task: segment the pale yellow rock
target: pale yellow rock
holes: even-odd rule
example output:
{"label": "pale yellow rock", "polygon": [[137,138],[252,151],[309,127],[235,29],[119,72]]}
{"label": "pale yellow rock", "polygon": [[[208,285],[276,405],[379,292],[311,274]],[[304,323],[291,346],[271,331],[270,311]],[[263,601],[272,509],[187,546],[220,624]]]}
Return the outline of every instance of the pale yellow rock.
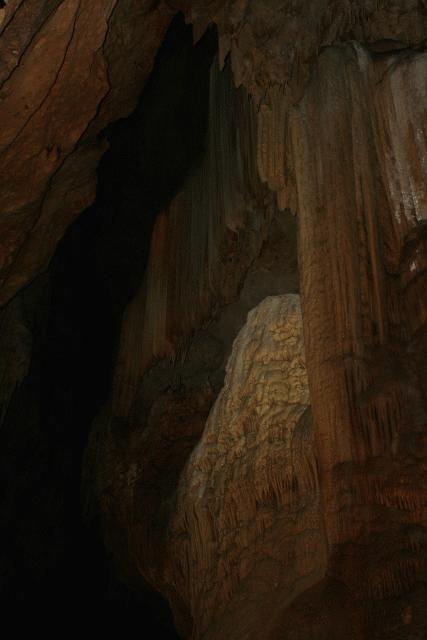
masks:
{"label": "pale yellow rock", "polygon": [[[224,386],[210,414],[202,437],[181,477],[174,520],[170,528],[171,570],[170,578],[175,584],[178,576],[183,578],[178,587],[183,599],[190,607],[195,626],[193,637],[250,638],[299,593],[321,579],[325,570],[325,552],[319,514],[319,493],[315,459],[311,441],[311,421],[309,415],[309,395],[305,365],[299,295],[289,295],[267,298],[248,314],[247,322],[236,338],[228,364]],[[255,608],[252,596],[259,602]]]}

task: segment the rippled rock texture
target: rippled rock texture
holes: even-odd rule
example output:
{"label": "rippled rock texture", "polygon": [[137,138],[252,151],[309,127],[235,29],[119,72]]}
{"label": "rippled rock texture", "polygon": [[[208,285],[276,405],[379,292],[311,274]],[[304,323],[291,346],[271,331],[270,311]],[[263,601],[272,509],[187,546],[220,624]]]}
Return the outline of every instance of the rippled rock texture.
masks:
{"label": "rippled rock texture", "polygon": [[296,596],[322,579],[326,570],[326,548],[320,506],[320,495],[316,461],[313,449],[313,436],[304,353],[299,295],[267,297],[250,315],[235,341],[226,371],[224,385],[211,411],[199,443],[193,452],[180,479],[175,510],[169,533],[172,556],[172,571],[167,572],[166,582],[172,578],[181,598],[190,604],[195,637],[248,637],[269,636],[272,623]]}
{"label": "rippled rock texture", "polygon": [[[120,523],[123,549],[131,549],[132,563],[141,570],[145,579],[171,600],[179,630],[193,637],[258,637],[261,632],[272,638],[270,628],[295,597],[321,580],[325,576],[327,556],[320,503],[320,488],[313,446],[313,433],[302,334],[302,323],[299,295],[270,296],[249,313],[247,321],[237,337],[227,364],[223,388],[207,416],[214,392],[208,385],[188,393],[166,393],[153,405],[146,427],[122,438],[119,425],[111,425],[107,434],[101,430],[96,441],[92,443],[89,467],[94,464],[100,498],[104,503],[104,511],[116,524]],[[120,555],[118,540],[106,542]],[[187,461],[183,471],[179,460]]]}
{"label": "rippled rock texture", "polygon": [[[254,126],[258,152],[257,170],[264,181],[278,174],[275,167],[285,165],[287,204],[295,207],[298,223],[301,294],[306,356],[314,429],[314,441],[321,494],[321,517],[313,515],[315,536],[307,545],[326,550],[326,566],[317,565],[300,571],[317,577],[298,593],[290,583],[278,582],[279,601],[269,619],[269,606],[249,607],[250,596],[235,596],[236,584],[250,569],[243,550],[256,548],[262,566],[262,543],[245,530],[245,518],[253,518],[254,531],[263,530],[265,514],[261,505],[252,512],[239,499],[233,513],[225,483],[215,473],[210,439],[220,438],[222,427],[211,418],[227,410],[215,405],[199,443],[178,483],[179,544],[173,546],[178,565],[167,570],[168,584],[165,592],[175,611],[177,623],[185,636],[202,637],[341,638],[416,638],[427,626],[422,604],[426,596],[426,412],[425,389],[426,300],[425,241],[426,199],[426,54],[422,51],[373,52],[355,43],[326,48],[314,66],[303,96],[294,106],[286,105],[285,90],[274,86],[269,93],[269,106],[260,109]],[[215,492],[191,507],[192,486],[191,466],[196,456],[210,461],[202,466]],[[161,590],[165,581],[155,562],[138,560],[141,572]],[[254,450],[229,436],[230,455],[241,450],[242,464],[255,465]],[[281,542],[271,542],[272,556],[280,563],[291,548],[282,531]],[[175,338],[164,345],[173,353],[186,318],[179,314],[174,323]],[[166,288],[156,288],[157,302],[149,306],[150,317],[155,318],[160,300],[167,300]],[[127,359],[118,362],[128,368],[135,362],[130,340]],[[260,599],[265,580],[261,568],[255,592]],[[185,241],[181,247],[184,264],[193,255]],[[280,218],[284,200],[280,187],[275,215]],[[275,403],[274,391],[265,381],[269,402]],[[138,558],[141,541],[129,544]],[[274,472],[266,470],[267,482],[275,482]],[[165,532],[164,555],[171,542]],[[136,357],[139,368],[145,360]],[[214,493],[222,487],[221,499]],[[241,491],[253,495],[254,488]]]}
{"label": "rippled rock texture", "polygon": [[[170,21],[177,11],[182,10],[194,27],[195,38],[200,37],[210,22],[218,25],[220,64],[229,53],[236,85],[243,84],[261,105],[259,114],[268,137],[272,124],[270,116],[272,103],[285,104],[300,97],[307,76],[320,50],[339,41],[354,40],[370,45],[379,42],[380,50],[418,45],[426,38],[427,9],[424,0],[335,0],[308,1],[222,0],[207,2],[180,0],[156,2],[149,0],[9,0],[0,9],[0,98],[0,117],[2,124],[0,143],[1,174],[0,178],[1,240],[1,303],[6,301],[48,264],[56,245],[67,227],[95,197],[96,167],[106,145],[97,135],[107,124],[128,114],[134,107]],[[262,160],[260,174],[285,202],[288,197],[284,192],[287,181],[280,139],[272,137],[270,142],[277,151]],[[283,137],[283,117],[276,124]]]}
{"label": "rippled rock texture", "polygon": [[[106,147],[103,127],[132,111],[173,15],[182,10],[197,42],[213,22],[218,32],[218,54],[208,73],[209,101],[203,153],[160,210],[152,232],[147,269],[123,315],[109,400],[95,421],[86,455],[83,482],[88,518],[100,518],[105,543],[120,579],[138,589],[154,588],[169,600],[180,635],[191,639],[404,640],[427,637],[427,561],[427,245],[427,6],[425,0],[213,1],[78,0],[8,1],[0,9],[0,160],[0,299],[4,304],[46,267],[67,226],[94,200],[98,162]],[[2,309],[1,413],[30,368],[35,299],[43,298],[37,287]],[[294,257],[298,243],[298,279]]]}

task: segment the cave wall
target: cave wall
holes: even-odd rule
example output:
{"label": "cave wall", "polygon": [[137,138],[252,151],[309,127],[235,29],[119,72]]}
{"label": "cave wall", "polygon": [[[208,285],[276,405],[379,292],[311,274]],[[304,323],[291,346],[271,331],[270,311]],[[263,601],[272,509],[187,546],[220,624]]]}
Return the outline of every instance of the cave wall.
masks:
{"label": "cave wall", "polygon": [[[423,160],[426,154],[427,54],[406,51],[385,58],[372,56],[355,44],[329,50],[321,56],[305,96],[293,114],[291,126],[297,180],[300,229],[300,267],[308,365],[313,408],[317,423],[318,453],[324,476],[325,506],[329,543],[339,559],[341,579],[348,571],[341,563],[341,546],[359,545],[353,554],[365,557],[371,544],[376,561],[359,576],[351,566],[345,582],[353,581],[371,597],[390,596],[409,586],[425,569],[426,552],[422,538],[414,546],[413,535],[425,517],[424,486],[426,452],[424,440],[426,411],[423,374],[416,353],[422,351],[420,339],[426,327],[426,286],[424,236],[427,205]],[[314,131],[318,141],[314,150],[312,142]],[[387,547],[386,557],[380,550]]]}
{"label": "cave wall", "polygon": [[[136,291],[146,263],[152,225],[156,213],[172,195],[200,153],[205,130],[208,71],[217,46],[214,31],[193,48],[191,29],[178,17],[156,57],[155,68],[133,113],[104,132],[110,146],[98,169],[97,201],[67,230],[48,269],[1,310],[1,355],[0,502],[3,546],[0,555],[0,594],[11,619],[21,607],[48,628],[55,620],[46,604],[58,615],[68,615],[71,610],[77,619],[96,620],[104,610],[98,629],[119,623],[122,631],[132,628],[135,610],[149,629],[152,622],[159,637],[175,637],[166,603],[138,585],[138,591],[115,580],[96,522],[92,528],[83,523],[80,490],[82,451],[88,437],[91,421],[110,393],[112,366],[123,307]],[[158,148],[160,136],[176,136],[176,144],[166,158]],[[200,97],[200,104],[189,104],[195,86]]]}
{"label": "cave wall", "polygon": [[157,217],[151,240],[150,258],[144,281],[125,314],[115,382],[114,414],[128,416],[138,381],[153,360],[174,355],[180,338],[188,336],[214,314],[216,308],[232,301],[252,260],[259,252],[270,220],[274,211],[274,198],[268,189],[262,185],[256,170],[256,120],[253,102],[244,90],[234,89],[232,73],[229,66],[221,73],[216,58],[207,72],[209,79],[209,109],[204,154],[200,163],[193,171],[178,194]]}
{"label": "cave wall", "polygon": [[[0,115],[3,123],[0,153],[3,171],[0,178],[1,238],[1,301],[2,305],[48,264],[57,243],[70,223],[95,199],[96,168],[106,143],[97,135],[107,124],[131,113],[172,17],[181,10],[193,25],[195,41],[202,35],[209,23],[216,23],[219,33],[219,55],[221,67],[229,53],[236,86],[243,84],[260,105],[259,116],[269,131],[274,132],[273,103],[301,98],[305,80],[319,51],[337,41],[355,40],[368,45],[381,43],[380,48],[420,45],[425,40],[427,15],[426,0],[345,0],[309,2],[250,0],[221,0],[206,2],[179,0],[156,2],[149,0],[117,0],[93,2],[88,0],[9,0],[0,10],[0,56],[2,64]],[[270,139],[276,150],[270,159],[269,185],[281,192],[289,176],[283,166],[282,142],[272,135]]]}
{"label": "cave wall", "polygon": [[0,179],[2,297],[2,304],[47,266],[57,244],[69,225],[94,200],[96,191],[96,168],[106,148],[105,139],[97,135],[110,123],[129,114],[135,106],[143,85],[150,73],[155,56],[172,16],[166,6],[159,10],[151,2],[131,1],[46,0],[42,2],[11,0],[0,11],[0,57],[2,63],[0,115],[3,124],[0,151],[3,169]]}
{"label": "cave wall", "polygon": [[[173,14],[183,9],[197,42],[212,21],[218,28],[219,52],[210,72],[209,124],[200,163],[160,211],[152,235],[147,270],[125,312],[111,395],[95,422],[86,455],[84,489],[88,519],[101,517],[105,544],[122,580],[144,590],[148,585],[168,598],[182,637],[313,638],[418,638],[426,634],[426,354],[426,190],[427,6],[423,0],[288,2],[148,2],[74,3],[65,1],[38,3],[9,2],[0,12],[3,54],[8,66],[2,89],[4,128],[2,205],[3,302],[47,266],[55,246],[69,224],[95,196],[95,167],[106,144],[97,134],[107,123],[131,111]],[[298,291],[294,257],[296,225],[302,314],[297,344],[304,344],[312,419],[283,418],[285,433],[302,430],[308,440],[291,446],[291,454],[315,457],[313,535],[308,539],[308,557],[316,544],[321,549],[314,570],[303,551],[285,544],[305,519],[283,523],[292,511],[284,490],[274,508],[246,500],[254,478],[238,479],[245,467],[269,495],[286,478],[289,450],[281,461],[279,479],[268,465],[256,476],[257,454],[242,444],[243,462],[231,446],[229,476],[212,472],[231,438],[224,397],[234,397],[240,339],[230,349],[250,310],[268,296]],[[23,362],[2,367],[5,404],[28,367],[30,340],[26,326],[18,339],[26,344]],[[206,502],[192,489],[198,462],[213,483]],[[267,456],[275,452],[274,425],[258,416],[248,432],[271,434]],[[291,366],[286,355],[270,344],[266,362],[276,350],[285,368],[278,384],[283,392]],[[2,323],[15,323],[16,299],[3,310]],[[276,241],[279,259],[265,268],[265,256]],[[252,573],[251,562],[264,553],[271,558]],[[237,412],[241,418],[257,392],[252,390]],[[262,306],[248,318],[247,331]],[[276,321],[286,326],[288,310]],[[255,296],[244,297],[254,281]]]}
{"label": "cave wall", "polygon": [[[174,531],[180,527],[172,520],[179,518],[181,510],[176,506],[178,484],[186,488],[181,476],[192,452],[205,431],[205,423],[224,384],[225,373],[235,340],[250,311],[268,297],[298,291],[296,244],[296,221],[293,214],[277,211],[269,223],[264,242],[246,272],[233,301],[217,310],[215,317],[180,343],[174,358],[167,357],[157,360],[139,379],[131,413],[127,419],[114,413],[114,405],[108,404],[95,421],[85,455],[84,470],[84,493],[86,497],[86,516],[89,521],[98,518],[103,522],[104,539],[118,573],[125,582],[132,583],[142,579],[161,592],[171,603],[179,630],[186,636],[199,621],[192,610],[194,603],[179,592],[189,595],[188,587],[175,586],[176,562],[194,564],[192,592],[198,579],[203,583],[200,564],[183,552],[181,535]],[[243,481],[234,500],[246,500],[247,492],[254,489]],[[212,612],[201,596],[197,611],[205,610],[205,615],[212,616]],[[308,411],[301,423],[301,430],[310,429],[310,419]],[[267,475],[264,479],[267,491],[274,492],[277,483],[270,482]],[[300,330],[299,304],[295,302],[294,321]],[[302,350],[302,336],[300,331],[296,338],[298,349]],[[295,366],[302,368],[303,355],[298,355]],[[265,498],[272,503],[266,509],[274,509],[275,497]],[[280,477],[280,463],[272,465]],[[264,441],[265,457],[268,457],[268,444]],[[256,368],[247,395],[256,377]],[[267,346],[261,355],[269,355]],[[261,319],[269,317],[267,310]],[[182,577],[186,583],[191,576]],[[254,416],[251,424],[257,424]],[[187,509],[193,509],[190,501]]]}
{"label": "cave wall", "polygon": [[[239,362],[232,357],[220,396],[209,386],[188,392],[174,363],[165,366],[173,380],[180,379],[179,404],[170,397],[154,405],[145,425],[146,407],[136,404],[130,418],[131,442],[120,455],[111,443],[98,476],[109,478],[106,512],[120,526],[133,563],[151,584],[166,594],[173,608],[177,625],[184,637],[310,638],[315,637],[415,637],[427,627],[422,605],[425,598],[425,428],[426,424],[425,383],[425,268],[422,248],[425,235],[425,170],[420,159],[425,157],[426,53],[386,43],[387,51],[377,51],[353,43],[325,48],[313,68],[302,98],[292,107],[284,87],[273,87],[268,93],[269,106],[259,109],[255,135],[258,145],[257,170],[275,195],[275,217],[285,216],[281,209],[291,204],[297,211],[299,264],[305,343],[314,425],[315,467],[321,488],[321,510],[300,518],[298,535],[279,516],[287,508],[286,491],[279,493],[273,528],[279,527],[280,543],[265,525],[262,499],[251,509],[247,498],[256,492],[246,475],[240,484],[230,458],[243,446],[242,464],[256,466],[262,447],[255,451],[226,431],[222,442],[220,430],[230,428],[232,417],[220,419],[222,397],[232,395],[239,380]],[[156,465],[155,451],[171,446],[168,437],[172,432],[176,451],[180,434],[192,443],[182,451],[182,461],[167,491],[148,498],[140,487],[151,482],[153,470],[144,469],[147,456]],[[282,485],[270,467],[258,478],[254,471],[248,473],[264,496]],[[311,522],[304,564],[298,564],[298,550],[283,540],[304,537],[303,523]],[[157,309],[168,300],[167,287],[158,286],[148,312],[155,323]],[[192,259],[192,236],[185,236],[172,250],[174,256]],[[256,418],[254,432],[269,433],[270,455],[274,449],[274,424]],[[288,574],[292,570],[279,553],[289,551],[301,590],[295,589]],[[151,349],[145,349],[140,371],[142,388],[153,373],[143,371]],[[165,341],[166,353],[180,358],[179,342]],[[243,422],[250,403],[250,392],[236,412]],[[273,588],[263,587],[275,574],[288,576],[289,582],[276,580]],[[203,309],[195,287],[190,313]],[[153,530],[162,538],[161,552],[153,550]],[[184,315],[177,314],[184,333],[192,330]],[[155,231],[152,243],[157,257],[162,250]],[[245,528],[246,517],[255,526],[254,540]],[[319,564],[313,568],[307,558],[314,549]],[[160,260],[148,268],[157,277]],[[114,481],[117,460],[125,461]],[[217,464],[221,471],[209,476],[209,468]],[[132,519],[151,510],[146,521]],[[199,267],[199,283],[204,283],[204,270]],[[177,420],[185,423],[184,431],[175,428]],[[169,468],[171,457],[165,456],[163,469]],[[292,419],[281,416],[291,430]],[[272,403],[273,391],[264,379]],[[263,548],[269,559],[263,568]],[[283,482],[288,463],[283,459]],[[353,622],[349,631],[344,620]],[[303,614],[308,605],[312,615]]]}

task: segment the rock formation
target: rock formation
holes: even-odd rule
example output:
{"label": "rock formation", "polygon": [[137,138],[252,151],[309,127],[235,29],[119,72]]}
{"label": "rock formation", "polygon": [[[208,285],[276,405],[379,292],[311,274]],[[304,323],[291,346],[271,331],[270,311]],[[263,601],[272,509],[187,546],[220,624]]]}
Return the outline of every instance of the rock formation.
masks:
{"label": "rock formation", "polygon": [[[157,590],[169,603],[181,638],[407,640],[427,637],[427,257],[427,5],[425,0],[210,0],[96,0],[11,0],[0,4],[0,158],[0,304],[0,416],[5,425],[0,435],[5,485],[13,486],[14,460],[55,459],[47,440],[60,441],[61,456],[68,456],[60,425],[50,431],[40,427],[48,410],[46,387],[52,384],[52,404],[88,425],[97,412],[88,442],[86,431],[76,447],[78,461],[84,447],[83,498],[87,520],[97,523],[118,579],[139,594]],[[75,339],[82,368],[105,311],[105,327],[92,358],[104,368],[91,400],[89,373],[58,392],[54,370]],[[130,117],[141,122],[134,145],[117,144],[119,133],[102,134],[107,126],[132,113],[145,84],[145,107]],[[89,288],[81,300],[88,305],[88,318],[74,309],[72,270],[78,271],[79,242],[84,246],[80,278],[93,267],[94,303]],[[15,514],[14,496],[29,495],[31,481],[22,473],[2,506],[2,514]],[[119,160],[100,168],[96,204],[96,172],[109,141]],[[125,188],[116,180],[106,189],[120,164],[129,175]],[[156,94],[171,102],[163,110],[152,96]],[[64,280],[59,278],[69,257],[73,266]],[[75,409],[85,397],[86,414]],[[102,337],[111,340],[103,356]],[[82,475],[78,462],[72,478]]]}
{"label": "rock formation", "polygon": [[[154,57],[172,15],[165,7],[162,11],[152,8],[153,3],[139,0],[120,2],[113,0],[91,2],[76,0],[10,0],[0,12],[0,30],[1,88],[0,117],[2,124],[0,151],[2,166],[0,189],[2,218],[1,225],[1,261],[2,303],[6,301],[48,264],[57,243],[69,225],[94,199],[96,186],[96,168],[106,145],[97,135],[110,122],[130,112],[151,69]],[[144,47],[135,46],[143,40]]]}
{"label": "rock formation", "polygon": [[269,636],[272,622],[296,596],[322,579],[326,570],[326,549],[321,512],[316,460],[314,455],[308,386],[305,367],[299,296],[269,297],[249,313],[247,322],[236,339],[228,362],[224,385],[210,413],[201,437],[180,477],[175,508],[168,536],[172,559],[163,579],[177,590],[181,599],[189,604],[194,623],[193,637],[259,637],[262,629],[265,638]]}
{"label": "rock formation", "polygon": [[[397,594],[415,582],[426,567],[426,549],[411,542],[420,522],[425,519],[424,479],[426,475],[424,442],[425,416],[424,378],[417,355],[426,319],[426,268],[419,262],[427,210],[425,183],[418,160],[426,155],[426,111],[423,97],[427,95],[426,53],[404,52],[377,59],[354,45],[329,50],[321,58],[306,94],[292,116],[292,143],[294,147],[300,223],[300,265],[304,317],[307,324],[306,350],[312,402],[317,428],[319,462],[323,471],[328,541],[337,551],[337,575],[370,597],[381,598]],[[353,557],[378,557],[369,567],[362,559],[361,574],[343,566],[339,549],[351,549]],[[315,129],[322,157],[313,152],[312,133]],[[338,163],[347,165],[345,171],[338,171]],[[390,549],[384,556],[379,549]]]}

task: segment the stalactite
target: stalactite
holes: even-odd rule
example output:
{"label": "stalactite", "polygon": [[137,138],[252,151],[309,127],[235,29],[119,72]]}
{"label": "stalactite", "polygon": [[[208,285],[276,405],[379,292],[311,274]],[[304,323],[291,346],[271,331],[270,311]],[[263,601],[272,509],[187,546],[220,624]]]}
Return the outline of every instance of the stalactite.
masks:
{"label": "stalactite", "polygon": [[[425,169],[419,159],[425,155],[426,123],[426,53],[398,53],[378,58],[355,44],[325,50],[301,104],[290,113],[290,128],[298,194],[298,212],[300,223],[300,263],[307,360],[323,491],[326,529],[332,551],[329,560],[332,573],[355,592],[375,600],[399,596],[425,574],[425,543],[410,552],[405,539],[426,516],[424,483],[419,481],[426,476],[426,447],[418,436],[425,425],[426,407],[419,381],[419,361],[411,361],[426,327],[425,302],[425,275],[421,261],[413,260],[418,242],[423,246],[423,230],[427,207],[425,196]],[[405,290],[405,280],[413,281],[420,301],[414,304],[410,286]],[[381,550],[388,549],[389,557],[384,558]],[[314,154],[312,142],[314,135],[317,139]]]}
{"label": "stalactite", "polygon": [[229,67],[220,72],[216,58],[211,68],[210,77],[209,119],[206,140],[206,151],[200,165],[193,170],[182,190],[159,216],[153,232],[148,267],[143,284],[125,314],[116,380],[115,411],[120,415],[129,411],[138,381],[149,366],[158,358],[175,355],[180,340],[200,326],[218,306],[230,302],[236,294],[242,277],[254,256],[258,254],[271,215],[272,205],[268,190],[260,184],[255,163],[256,153],[257,126],[254,105],[244,89],[235,90]]}
{"label": "stalactite", "polygon": [[277,193],[277,203],[280,211],[293,206],[293,185],[290,181],[289,174],[287,140],[287,113],[290,102],[290,96],[285,85],[274,84],[267,92],[259,108],[258,121],[257,165],[261,180],[267,183],[270,189]]}

